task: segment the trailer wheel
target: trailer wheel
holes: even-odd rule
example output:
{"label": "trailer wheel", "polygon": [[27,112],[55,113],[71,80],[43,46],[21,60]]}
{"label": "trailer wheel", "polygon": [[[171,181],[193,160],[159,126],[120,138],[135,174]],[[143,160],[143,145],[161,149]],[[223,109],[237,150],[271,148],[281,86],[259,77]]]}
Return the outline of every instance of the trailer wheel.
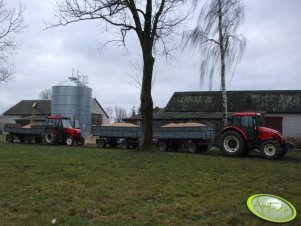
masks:
{"label": "trailer wheel", "polygon": [[111,139],[110,138],[109,143],[110,148],[116,148],[117,146],[117,140],[115,139]]}
{"label": "trailer wheel", "polygon": [[55,143],[57,139],[57,137],[54,131],[50,129],[49,129],[45,131],[44,135],[44,139],[46,143],[46,144],[51,145],[55,144]]}
{"label": "trailer wheel", "polygon": [[125,140],[122,140],[121,144],[121,148],[124,149],[128,149],[129,147],[129,141],[127,139],[123,139]]}
{"label": "trailer wheel", "polygon": [[85,139],[82,137],[78,138],[76,142],[78,144],[76,145],[83,146],[85,142]]}
{"label": "trailer wheel", "polygon": [[189,153],[195,153],[197,151],[198,147],[196,143],[192,141],[190,141],[189,143],[188,141],[187,150]]}
{"label": "trailer wheel", "polygon": [[106,141],[103,139],[99,139],[97,143],[97,146],[100,148],[105,148],[106,146]]}
{"label": "trailer wheel", "polygon": [[168,146],[166,142],[167,141],[159,141],[158,146],[157,144],[159,151],[164,152],[166,152],[168,148]]}
{"label": "trailer wheel", "polygon": [[222,150],[223,155],[228,156],[238,156],[242,155],[245,150],[245,142],[243,138],[239,133],[235,131],[230,130],[225,132],[224,132],[221,137],[220,142],[221,152]]}
{"label": "trailer wheel", "polygon": [[25,135],[24,138],[24,143],[27,144],[31,144],[31,137],[27,135]]}
{"label": "trailer wheel", "polygon": [[74,142],[73,138],[71,136],[67,136],[65,142],[67,146],[73,146]]}
{"label": "trailer wheel", "polygon": [[7,134],[6,137],[6,142],[11,143],[13,143],[14,139],[14,136],[11,134]]}
{"label": "trailer wheel", "polygon": [[281,153],[279,146],[277,142],[273,140],[266,140],[261,144],[260,149],[262,156],[267,159],[276,159]]}

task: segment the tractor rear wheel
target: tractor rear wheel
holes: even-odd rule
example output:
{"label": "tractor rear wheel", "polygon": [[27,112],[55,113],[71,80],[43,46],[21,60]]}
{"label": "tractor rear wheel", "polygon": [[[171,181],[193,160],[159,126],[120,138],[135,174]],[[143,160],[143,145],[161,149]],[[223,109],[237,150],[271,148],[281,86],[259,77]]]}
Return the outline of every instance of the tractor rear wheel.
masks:
{"label": "tractor rear wheel", "polygon": [[49,129],[45,131],[44,135],[44,139],[46,143],[46,144],[51,145],[55,144],[57,140],[57,136],[55,132],[53,130]]}
{"label": "tractor rear wheel", "polygon": [[267,159],[275,159],[280,156],[281,156],[281,153],[280,148],[278,144],[275,140],[266,140],[261,144],[260,149],[262,156]]}
{"label": "tractor rear wheel", "polygon": [[226,156],[239,156],[243,154],[245,150],[245,141],[242,136],[238,132],[231,130],[225,132],[221,135],[220,142],[220,146],[222,154]]}

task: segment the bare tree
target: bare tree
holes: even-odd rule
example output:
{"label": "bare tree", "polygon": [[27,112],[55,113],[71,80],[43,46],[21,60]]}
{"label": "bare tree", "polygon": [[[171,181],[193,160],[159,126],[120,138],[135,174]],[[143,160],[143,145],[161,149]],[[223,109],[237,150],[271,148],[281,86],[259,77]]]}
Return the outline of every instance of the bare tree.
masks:
{"label": "bare tree", "polygon": [[121,107],[116,106],[114,107],[115,117],[115,122],[120,123],[124,121],[123,119],[127,117],[126,109],[125,109]]}
{"label": "bare tree", "polygon": [[[226,72],[231,72],[233,77],[235,70],[237,64],[240,60],[245,48],[246,42],[245,38],[241,35],[236,34],[238,26],[240,25],[244,18],[244,6],[242,2],[244,0],[207,0],[201,10],[196,28],[184,36],[186,39],[186,45],[192,48],[196,51],[200,51],[202,57],[200,71],[200,78],[202,82],[205,77],[209,76],[210,86],[210,91],[212,86],[212,79],[215,74],[220,74],[221,81],[221,85],[223,109],[223,123],[225,127],[227,124],[227,116],[228,112],[227,107],[227,98],[225,78],[226,76]],[[201,1],[195,0],[195,7]]]}
{"label": "bare tree", "polygon": [[115,42],[120,42],[125,46],[126,40],[128,33],[132,31],[137,35],[142,52],[143,64],[143,72],[140,98],[141,102],[142,120],[142,139],[138,150],[151,150],[153,127],[152,129],[153,113],[153,102],[151,92],[152,84],[153,68],[155,61],[154,54],[158,52],[161,48],[167,57],[173,47],[168,48],[166,41],[171,42],[175,34],[174,29],[187,17],[180,15],[182,11],[177,14],[177,10],[183,5],[184,0],[148,0],[144,1],[126,0],[61,0],[57,5],[57,11],[58,23],[49,27],[58,26],[63,26],[80,21],[89,20],[99,20],[105,23],[104,25],[116,29],[120,33],[120,38],[107,42],[110,43]]}
{"label": "bare tree", "polygon": [[113,108],[111,107],[107,107],[106,106],[105,111],[109,117],[109,122],[112,123],[113,121]]}
{"label": "bare tree", "polygon": [[8,62],[8,57],[15,53],[16,49],[18,48],[18,44],[15,38],[15,35],[23,31],[25,27],[23,24],[23,17],[24,7],[20,4],[18,10],[14,8],[11,9],[7,8],[7,4],[5,0],[0,0],[0,84],[8,81],[12,79],[15,72],[14,66]]}
{"label": "bare tree", "polygon": [[52,89],[50,88],[48,89],[46,89],[40,92],[38,96],[40,99],[45,100],[51,100],[52,98]]}

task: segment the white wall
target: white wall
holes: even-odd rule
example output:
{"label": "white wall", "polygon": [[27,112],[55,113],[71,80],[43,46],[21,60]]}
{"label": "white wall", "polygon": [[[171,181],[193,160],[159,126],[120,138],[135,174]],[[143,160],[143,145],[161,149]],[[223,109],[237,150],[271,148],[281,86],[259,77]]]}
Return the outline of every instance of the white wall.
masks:
{"label": "white wall", "polygon": [[295,137],[300,137],[301,139],[301,114],[287,114],[283,115],[283,135],[286,137],[290,137],[288,136]]}
{"label": "white wall", "polygon": [[109,119],[105,113],[102,109],[100,106],[99,108],[99,106],[95,100],[96,99],[92,99],[91,114],[98,114],[102,115],[102,124],[109,124]]}
{"label": "white wall", "polygon": [[265,116],[277,117],[281,117],[283,118],[282,125],[282,135],[286,137],[300,137],[301,139],[301,114],[266,114]]}

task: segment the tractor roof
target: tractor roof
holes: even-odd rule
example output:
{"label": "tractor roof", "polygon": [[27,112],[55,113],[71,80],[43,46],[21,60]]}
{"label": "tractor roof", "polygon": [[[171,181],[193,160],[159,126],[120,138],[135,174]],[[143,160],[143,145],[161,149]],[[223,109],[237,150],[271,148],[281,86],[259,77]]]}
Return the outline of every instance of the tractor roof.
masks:
{"label": "tractor roof", "polygon": [[231,116],[259,116],[263,113],[255,112],[238,112],[236,113],[235,113]]}
{"label": "tractor roof", "polygon": [[70,119],[70,117],[63,117],[59,115],[52,115],[47,117],[50,119]]}

